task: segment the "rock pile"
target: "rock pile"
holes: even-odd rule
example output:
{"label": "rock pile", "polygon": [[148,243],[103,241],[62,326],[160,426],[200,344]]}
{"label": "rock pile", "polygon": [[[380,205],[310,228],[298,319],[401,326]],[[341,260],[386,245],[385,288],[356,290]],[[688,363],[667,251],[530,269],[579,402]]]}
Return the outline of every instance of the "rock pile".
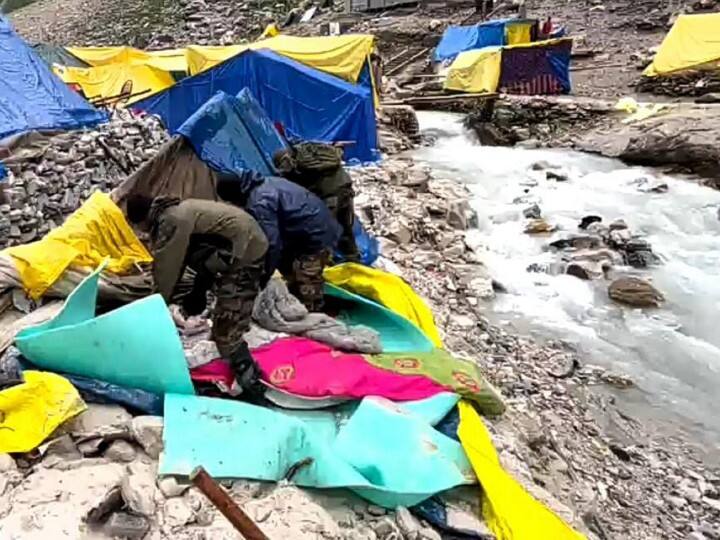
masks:
{"label": "rock pile", "polygon": [[152,157],[167,138],[167,133],[154,117],[134,118],[124,112],[116,114],[113,120],[93,130],[69,132],[47,137],[37,135],[21,141],[3,161],[11,172],[4,190],[9,202],[0,207],[0,247],[30,242],[39,238],[58,225],[96,190],[109,191],[146,160]]}
{"label": "rock pile", "polygon": [[670,76],[646,77],[642,77],[636,85],[636,91],[675,97],[697,97],[712,93],[720,92],[720,74],[709,71],[689,71]]}
{"label": "rock pile", "polygon": [[576,100],[570,101],[550,96],[545,97],[506,96],[496,102],[491,120],[485,111],[471,111],[465,121],[466,127],[474,130],[484,145],[509,146],[519,144],[525,147],[535,147],[548,145],[559,146],[571,146],[573,142],[573,134],[583,130],[583,126],[597,126],[613,109],[608,102],[593,100]]}

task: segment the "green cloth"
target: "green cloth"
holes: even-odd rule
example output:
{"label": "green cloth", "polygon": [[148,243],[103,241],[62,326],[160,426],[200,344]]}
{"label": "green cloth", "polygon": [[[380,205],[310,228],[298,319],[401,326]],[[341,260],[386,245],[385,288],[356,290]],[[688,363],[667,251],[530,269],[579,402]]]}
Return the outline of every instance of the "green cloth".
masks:
{"label": "green cloth", "polygon": [[475,403],[481,414],[493,416],[503,414],[505,407],[499,391],[486,381],[477,365],[469,361],[457,358],[445,350],[437,348],[429,352],[390,353],[364,356],[370,363],[378,367],[401,374],[425,376],[446,387],[463,397]]}

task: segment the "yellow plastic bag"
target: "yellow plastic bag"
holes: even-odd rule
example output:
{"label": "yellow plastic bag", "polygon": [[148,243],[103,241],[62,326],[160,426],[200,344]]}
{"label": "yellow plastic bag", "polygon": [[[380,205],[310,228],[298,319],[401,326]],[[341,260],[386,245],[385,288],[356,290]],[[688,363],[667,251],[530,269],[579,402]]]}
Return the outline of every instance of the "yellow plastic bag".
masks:
{"label": "yellow plastic bag", "polygon": [[71,265],[83,268],[96,268],[105,258],[109,258],[106,271],[115,274],[125,274],[130,272],[136,264],[151,263],[153,259],[126,221],[122,212],[106,193],[95,192],[79,209],[69,216],[63,225],[51,231],[41,240],[28,244],[8,248],[2,252],[11,257],[19,273],[24,287],[30,296],[35,299],[40,298],[65,271]]}
{"label": "yellow plastic bag", "polygon": [[327,282],[354,293],[377,302],[396,313],[407,319],[423,331],[436,347],[442,348],[442,342],[431,311],[427,305],[413,290],[408,284],[399,277],[384,271],[355,263],[344,263],[324,270],[324,278]]}
{"label": "yellow plastic bag", "polygon": [[460,418],[458,433],[461,443],[482,487],[483,492],[482,505],[483,518],[498,540],[583,540],[585,536],[575,531],[543,504],[536,500],[511,476],[502,468],[488,431],[480,417],[471,404],[462,400],[458,405]]}
{"label": "yellow plastic bag", "polygon": [[54,373],[35,371],[25,371],[23,383],[0,392],[0,452],[6,453],[31,451],[42,443],[57,428],[66,421],[85,410],[86,406],[74,386],[66,379]]}

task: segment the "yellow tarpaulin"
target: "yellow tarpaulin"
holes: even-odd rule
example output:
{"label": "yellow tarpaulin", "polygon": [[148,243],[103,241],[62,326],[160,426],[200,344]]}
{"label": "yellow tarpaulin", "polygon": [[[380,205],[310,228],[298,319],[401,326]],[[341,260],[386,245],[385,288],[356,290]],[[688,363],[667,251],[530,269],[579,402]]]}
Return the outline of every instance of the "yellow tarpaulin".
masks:
{"label": "yellow tarpaulin", "polygon": [[508,23],[506,26],[506,41],[507,45],[511,45],[525,43],[530,43],[532,38],[532,29],[535,24],[534,22],[524,22],[520,23]]}
{"label": "yellow tarpaulin", "polygon": [[187,48],[188,70],[191,75],[204,71],[246,49],[268,49],[316,69],[339,77],[350,82],[356,82],[374,46],[374,35],[349,34],[348,35],[319,37],[303,37],[280,35],[245,45],[236,45],[224,47],[211,47],[191,46]]}
{"label": "yellow tarpaulin", "polygon": [[130,63],[119,63],[87,68],[69,67],[54,65],[53,70],[65,83],[79,85],[88,100],[92,100],[118,97],[122,95],[131,95],[128,99],[119,101],[124,105],[140,100],[156,92],[161,91],[175,84],[175,80],[168,72],[157,69],[147,65],[137,65]]}
{"label": "yellow tarpaulin", "polygon": [[95,192],[80,208],[67,218],[64,224],[48,233],[43,239],[29,244],[7,248],[1,252],[11,257],[20,275],[24,288],[33,299],[39,299],[47,290],[65,271],[71,265],[84,268],[96,268],[105,258],[109,258],[106,271],[116,274],[124,274],[130,272],[136,264],[148,263],[152,262],[152,257],[127,223],[122,212],[106,193]]}
{"label": "yellow tarpaulin", "polygon": [[323,276],[327,282],[349,291],[377,302],[412,322],[426,334],[436,347],[442,347],[442,342],[431,311],[427,305],[413,290],[408,284],[399,277],[381,270],[354,263],[346,263],[325,269]]}
{"label": "yellow tarpaulin", "polygon": [[672,73],[689,69],[716,69],[720,64],[720,13],[704,14],[680,15],[664,39],[651,64],[642,73],[646,76],[654,76]]}
{"label": "yellow tarpaulin", "polygon": [[575,531],[549,509],[530,495],[519,483],[502,468],[490,436],[482,420],[471,404],[462,400],[458,405],[460,418],[458,433],[461,443],[482,487],[482,513],[485,521],[497,540],[584,540],[585,536]]}
{"label": "yellow tarpaulin", "polygon": [[450,66],[444,85],[444,89],[471,93],[492,93],[496,91],[500,80],[502,57],[502,48],[497,46],[461,52]]}
{"label": "yellow tarpaulin", "polygon": [[69,52],[93,67],[114,64],[122,64],[145,65],[164,71],[187,72],[186,50],[182,48],[157,51],[144,51],[131,47],[65,47]]}
{"label": "yellow tarpaulin", "polygon": [[85,410],[86,406],[77,391],[68,380],[54,373],[34,371],[24,371],[24,383],[0,391],[0,453],[28,452],[36,448],[63,423]]}

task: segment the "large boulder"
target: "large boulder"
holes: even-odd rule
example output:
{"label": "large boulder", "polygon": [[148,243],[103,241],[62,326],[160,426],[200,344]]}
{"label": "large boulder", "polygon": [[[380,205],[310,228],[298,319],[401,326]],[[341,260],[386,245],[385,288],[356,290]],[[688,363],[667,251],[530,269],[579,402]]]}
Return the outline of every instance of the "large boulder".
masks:
{"label": "large boulder", "polygon": [[621,277],[612,282],[608,289],[609,297],[619,303],[635,307],[659,307],[664,301],[664,296],[647,281],[634,277]]}

